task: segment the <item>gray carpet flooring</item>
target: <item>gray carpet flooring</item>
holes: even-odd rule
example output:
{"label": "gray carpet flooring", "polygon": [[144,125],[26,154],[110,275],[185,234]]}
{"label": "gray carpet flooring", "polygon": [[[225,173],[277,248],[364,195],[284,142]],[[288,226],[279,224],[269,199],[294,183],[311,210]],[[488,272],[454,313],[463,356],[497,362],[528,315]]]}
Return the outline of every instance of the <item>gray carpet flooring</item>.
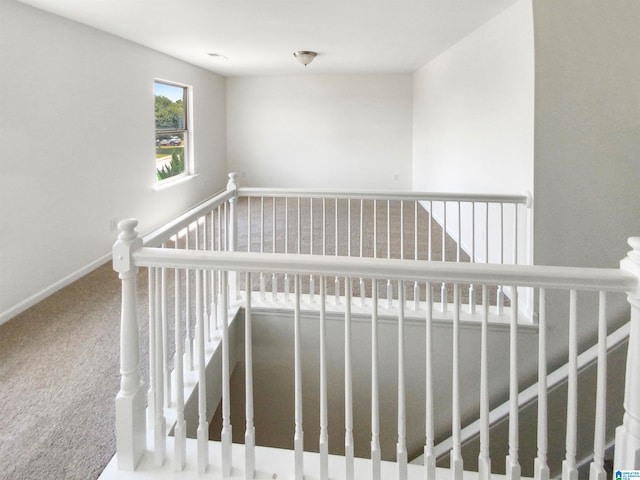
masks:
{"label": "gray carpet flooring", "polygon": [[[119,387],[119,323],[120,281],[109,262],[0,326],[0,452],[0,480],[67,479],[87,480],[97,478],[115,452],[114,413],[114,400]],[[146,284],[146,273],[141,271],[140,282]]]}

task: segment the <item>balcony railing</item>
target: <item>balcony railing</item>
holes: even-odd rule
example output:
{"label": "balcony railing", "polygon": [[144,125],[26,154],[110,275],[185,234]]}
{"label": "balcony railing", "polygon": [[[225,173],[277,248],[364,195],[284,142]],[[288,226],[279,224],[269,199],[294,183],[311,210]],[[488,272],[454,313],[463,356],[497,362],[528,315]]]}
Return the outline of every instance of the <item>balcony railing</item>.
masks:
{"label": "balcony railing", "polygon": [[[123,281],[121,390],[116,401],[117,463],[122,471],[134,471],[145,455],[158,467],[169,462],[176,471],[221,472],[223,477],[252,478],[261,469],[254,422],[253,367],[252,330],[256,303],[288,303],[293,311],[294,418],[278,420],[293,424],[291,478],[302,479],[305,474],[323,479],[336,476],[329,451],[328,422],[327,320],[330,310],[343,318],[344,438],[340,478],[362,478],[362,467],[370,478],[379,479],[388,466],[383,451],[395,443],[395,478],[436,478],[435,444],[440,431],[451,434],[450,469],[455,480],[463,478],[462,426],[470,414],[479,420],[478,473],[483,480],[495,473],[496,455],[489,446],[491,388],[500,377],[508,388],[508,453],[500,470],[513,480],[521,477],[519,399],[528,372],[538,379],[537,451],[531,475],[543,480],[559,468],[547,462],[548,428],[547,393],[548,343],[558,343],[547,329],[547,296],[567,293],[564,305],[568,313],[566,342],[563,347],[567,359],[566,450],[561,468],[564,479],[577,478],[578,408],[578,332],[588,326],[579,310],[579,298],[598,304],[594,338],[598,350],[595,424],[591,478],[603,479],[607,408],[607,335],[610,325],[606,305],[610,297],[626,293],[632,306],[624,422],[616,432],[616,468],[640,468],[640,388],[636,385],[640,313],[640,239],[630,239],[631,251],[619,269],[543,267],[518,263],[519,234],[514,234],[512,264],[479,262],[473,252],[465,263],[460,246],[454,262],[434,259],[432,251],[415,248],[434,241],[419,228],[423,201],[430,202],[424,224],[433,233],[434,202],[453,202],[460,213],[464,202],[491,202],[469,198],[437,200],[418,194],[392,196],[316,192],[303,199],[302,192],[245,192],[250,200],[239,206],[242,191],[231,181],[228,190],[162,229],[140,240],[135,232],[136,220],[124,220],[114,251],[114,267]],[[319,434],[316,459],[309,461],[303,429],[303,351],[301,324],[303,308],[315,315],[319,342]],[[233,305],[244,309],[245,419],[244,460],[233,458],[230,389],[231,363],[230,322]],[[354,425],[354,322],[356,309],[359,322],[366,321],[369,332],[370,417],[366,467],[355,453],[361,427]],[[380,323],[392,315],[397,401],[394,406],[397,428],[391,437],[381,429],[381,419],[388,418],[390,405],[380,405],[380,384],[389,368],[381,368],[381,348],[389,344],[379,336],[390,334]],[[140,373],[136,272],[139,267],[149,268],[150,386],[142,384]],[[220,346],[222,430],[218,458],[212,458],[208,419],[215,406],[207,404],[207,359],[218,342]],[[198,386],[197,451],[189,454],[184,396],[186,376],[195,376]],[[408,356],[408,312],[421,319],[424,347],[417,358]],[[477,359],[461,346],[461,333],[466,315],[472,316],[479,328]],[[421,423],[424,467],[410,466],[408,436]],[[433,324],[442,317],[451,325],[445,369]],[[519,320],[522,291],[536,299],[537,323],[527,325]],[[421,406],[416,410],[415,385],[405,383],[410,372],[418,368],[423,372]],[[393,248],[391,202],[400,201],[399,244]],[[434,404],[442,385],[449,385],[450,405]],[[509,198],[516,213],[526,198]],[[246,208],[245,226],[237,220],[240,208]],[[462,221],[458,221],[458,244],[464,239]],[[286,228],[282,236],[276,228],[279,217]],[[406,237],[413,237],[414,250],[406,248]],[[523,225],[515,213],[514,232]],[[373,256],[363,254],[370,239]],[[369,202],[374,216],[367,217],[365,203]],[[442,228],[443,245],[447,243],[447,228]],[[496,341],[498,323],[504,341]],[[167,429],[173,429],[173,439],[167,439]]]}

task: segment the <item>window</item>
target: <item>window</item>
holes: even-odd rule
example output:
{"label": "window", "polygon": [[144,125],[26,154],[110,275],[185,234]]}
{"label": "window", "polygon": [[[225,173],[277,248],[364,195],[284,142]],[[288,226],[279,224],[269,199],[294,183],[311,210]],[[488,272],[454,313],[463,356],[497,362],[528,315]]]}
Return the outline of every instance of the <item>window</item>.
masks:
{"label": "window", "polygon": [[156,80],[154,87],[155,95],[155,120],[156,136],[155,140],[156,160],[156,173],[157,181],[162,181],[188,172],[189,161],[188,156],[189,129],[188,118],[188,108],[189,104],[188,93],[188,87],[176,84]]}

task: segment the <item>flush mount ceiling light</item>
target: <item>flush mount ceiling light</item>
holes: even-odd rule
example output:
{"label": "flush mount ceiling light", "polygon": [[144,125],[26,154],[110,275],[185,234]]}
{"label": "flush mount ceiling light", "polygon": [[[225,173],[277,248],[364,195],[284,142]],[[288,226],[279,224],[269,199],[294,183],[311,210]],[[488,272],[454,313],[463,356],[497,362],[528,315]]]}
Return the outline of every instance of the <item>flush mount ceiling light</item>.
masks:
{"label": "flush mount ceiling light", "polygon": [[293,53],[293,54],[296,59],[306,67],[306,66],[312,62],[317,55],[317,53],[312,51],[297,51]]}

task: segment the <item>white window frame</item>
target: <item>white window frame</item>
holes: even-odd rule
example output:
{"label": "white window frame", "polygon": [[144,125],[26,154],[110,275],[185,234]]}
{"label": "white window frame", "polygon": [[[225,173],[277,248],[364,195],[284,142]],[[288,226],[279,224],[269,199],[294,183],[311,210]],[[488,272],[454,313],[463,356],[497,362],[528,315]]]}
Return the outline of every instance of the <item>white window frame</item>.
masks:
{"label": "white window frame", "polygon": [[157,139],[159,132],[164,132],[161,134],[181,133],[183,136],[183,148],[184,168],[181,173],[160,180],[157,175],[157,164],[154,169],[155,185],[162,186],[194,176],[193,140],[192,103],[192,86],[164,79],[154,78],[154,106],[155,104],[155,87],[157,83],[175,87],[182,88],[184,93],[183,97],[184,119],[185,124],[183,129],[158,129],[155,125],[155,116],[154,120],[155,138]]}

